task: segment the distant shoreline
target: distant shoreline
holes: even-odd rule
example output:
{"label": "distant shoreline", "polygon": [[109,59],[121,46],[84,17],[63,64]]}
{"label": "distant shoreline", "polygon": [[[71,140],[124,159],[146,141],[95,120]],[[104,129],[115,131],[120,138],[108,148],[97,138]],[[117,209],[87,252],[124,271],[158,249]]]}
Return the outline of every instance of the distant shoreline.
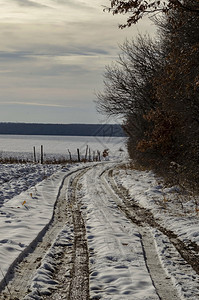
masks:
{"label": "distant shoreline", "polygon": [[58,136],[93,136],[120,137],[124,137],[125,134],[121,126],[117,124],[55,124],[33,123],[28,123],[0,122],[0,135],[35,135]]}

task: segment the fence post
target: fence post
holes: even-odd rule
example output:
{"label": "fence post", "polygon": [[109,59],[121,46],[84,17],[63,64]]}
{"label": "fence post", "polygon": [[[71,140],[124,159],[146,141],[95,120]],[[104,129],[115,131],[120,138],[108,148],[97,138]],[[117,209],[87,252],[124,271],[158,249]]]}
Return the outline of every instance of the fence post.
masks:
{"label": "fence post", "polygon": [[69,158],[70,156],[70,162],[72,162],[72,158],[71,153],[68,148]]}
{"label": "fence post", "polygon": [[36,163],[36,150],[34,145],[33,150],[33,162]]}
{"label": "fence post", "polygon": [[43,145],[41,145],[41,164],[43,164]]}
{"label": "fence post", "polygon": [[77,150],[78,158],[78,162],[80,162],[80,153],[78,148]]}
{"label": "fence post", "polygon": [[88,148],[88,144],[86,147],[85,160],[87,160]]}
{"label": "fence post", "polygon": [[91,149],[89,147],[89,159],[87,160],[91,161]]}
{"label": "fence post", "polygon": [[98,161],[101,161],[100,152],[101,151],[97,150],[98,157]]}

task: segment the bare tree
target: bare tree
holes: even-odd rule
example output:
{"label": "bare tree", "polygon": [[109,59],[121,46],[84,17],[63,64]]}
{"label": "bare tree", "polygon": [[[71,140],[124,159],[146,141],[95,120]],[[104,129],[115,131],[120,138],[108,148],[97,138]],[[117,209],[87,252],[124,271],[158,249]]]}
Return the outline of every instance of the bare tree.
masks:
{"label": "bare tree", "polygon": [[154,41],[148,36],[139,36],[137,40],[127,41],[121,46],[122,54],[118,57],[118,61],[111,66],[107,66],[104,76],[104,90],[102,93],[98,93],[96,103],[98,111],[109,116],[122,116],[124,119],[124,128],[129,137],[129,143],[131,146],[131,152],[134,151],[134,156],[138,144],[145,136],[146,131],[149,127],[149,121],[144,117],[149,112],[155,109],[158,104],[153,84],[154,78],[160,76],[157,74],[161,74],[162,64],[162,57],[164,53],[162,52],[160,43],[158,40]]}
{"label": "bare tree", "polygon": [[[198,167],[199,163],[199,119],[199,15],[197,10],[198,0],[168,1],[167,13],[155,21],[159,29],[159,35],[157,40],[139,36],[136,41],[126,41],[121,47],[122,53],[115,64],[107,67],[104,76],[104,91],[98,94],[97,107],[98,111],[109,115],[124,116],[124,127],[129,136],[128,147],[131,158],[135,159],[139,162],[147,161],[150,166],[158,166],[159,170],[163,168],[169,172],[169,162],[174,161],[181,165],[179,173],[191,183],[197,183],[199,179]],[[142,1],[112,1],[112,8],[116,5],[131,4],[141,5]],[[152,1],[160,7],[161,1]],[[129,12],[130,6],[127,6],[125,12]],[[136,18],[128,24],[136,23]],[[122,5],[121,10],[114,13],[122,13]],[[132,6],[134,14],[136,7]],[[148,12],[143,8],[143,14]]]}
{"label": "bare tree", "polygon": [[151,88],[151,80],[155,73],[159,72],[160,70],[161,53],[158,41],[154,42],[151,38],[139,36],[136,41],[127,41],[121,46],[122,54],[118,57],[118,61],[110,66],[107,66],[104,75],[104,92],[97,95],[98,100],[96,102],[98,111],[109,115],[118,115],[126,116],[126,114],[143,114],[154,106],[154,102],[155,102]]}
{"label": "bare tree", "polygon": [[114,15],[119,14],[127,14],[128,16],[126,23],[119,26],[121,28],[129,27],[133,24],[135,24],[146,15],[150,16],[159,13],[159,12],[167,14],[171,10],[179,9],[184,12],[191,12],[199,16],[199,5],[198,0],[183,1],[179,0],[170,0],[166,1],[162,0],[131,0],[125,1],[115,0],[111,0],[110,7],[107,7],[103,10],[110,12]]}

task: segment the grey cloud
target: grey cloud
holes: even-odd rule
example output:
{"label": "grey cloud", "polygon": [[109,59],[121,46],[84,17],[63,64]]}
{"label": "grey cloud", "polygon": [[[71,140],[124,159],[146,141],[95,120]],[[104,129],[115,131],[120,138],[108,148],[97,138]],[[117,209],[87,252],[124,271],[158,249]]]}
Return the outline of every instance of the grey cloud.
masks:
{"label": "grey cloud", "polygon": [[48,7],[48,6],[41,4],[35,2],[30,0],[14,0],[18,5],[23,6],[30,7],[34,7],[43,8]]}
{"label": "grey cloud", "polygon": [[41,76],[45,76],[52,77],[61,75],[66,76],[67,76],[69,80],[73,80],[75,74],[78,74],[78,77],[85,77],[90,74],[91,74],[91,72],[88,67],[81,66],[77,65],[65,65],[58,64],[54,65],[49,65],[48,68],[42,69],[42,67],[39,71],[39,75]]}
{"label": "grey cloud", "polygon": [[[84,81],[89,77],[89,82],[91,82],[98,73],[100,68],[96,58],[88,58],[87,62],[87,56],[85,56],[85,61],[82,65],[77,62],[73,61],[73,63],[62,62],[62,58],[67,56],[63,54],[54,55],[44,54],[35,55],[34,53],[26,52],[16,52],[12,53],[0,52],[0,68],[1,70],[0,77],[8,78],[15,77],[23,79],[24,78],[45,78],[56,77],[59,82],[60,80],[60,76],[66,78],[69,82],[78,76],[79,80]],[[94,76],[93,74],[93,68],[97,69]],[[60,58],[60,60],[54,59],[52,58]]]}
{"label": "grey cloud", "polygon": [[98,55],[108,55],[109,53],[108,51],[101,49],[97,48],[93,48],[81,47],[80,49],[76,49],[68,51],[67,53],[71,54],[82,55],[95,55],[93,56]]}
{"label": "grey cloud", "polygon": [[16,60],[14,61],[29,60],[33,60],[34,58],[45,57],[50,57],[57,56],[61,57],[68,56],[88,56],[105,55],[109,55],[109,52],[105,50],[97,48],[85,47],[80,47],[82,46],[76,47],[71,47],[67,48],[67,47],[49,46],[44,45],[43,46],[39,46],[45,50],[31,51],[14,51],[12,52],[0,51],[0,60],[3,61],[7,60],[11,61]]}
{"label": "grey cloud", "polygon": [[93,7],[89,6],[84,2],[83,1],[67,0],[56,0],[57,3],[60,4],[66,5],[74,8],[77,10],[81,8],[81,9],[92,10],[96,10]]}
{"label": "grey cloud", "polygon": [[46,51],[42,53],[43,52],[37,54],[42,55],[49,55],[68,56],[89,56],[104,55],[108,55],[111,53],[108,51],[100,48],[96,48],[88,46],[79,45],[71,47],[65,46],[58,46],[50,45],[52,46],[47,46],[47,47]]}
{"label": "grey cloud", "polygon": [[10,52],[0,51],[0,61],[6,62],[7,63],[9,61],[15,61],[28,60],[30,55],[32,54],[30,52],[18,51]]}
{"label": "grey cloud", "polygon": [[7,77],[13,77],[22,78],[22,80],[25,76],[26,80],[29,77],[33,78],[34,77],[38,78],[51,77],[57,77],[59,82],[60,76],[62,76],[67,77],[69,81],[73,78],[78,74],[78,77],[86,80],[86,76],[88,76],[93,73],[92,72],[89,67],[89,63],[88,66],[83,66],[72,64],[68,65],[57,62],[57,63],[42,62],[38,64],[35,64],[30,61],[28,64],[24,65],[19,60],[20,64],[20,71],[18,65],[12,61],[12,67],[10,68],[5,64],[6,67],[4,71],[4,67],[2,65],[2,61],[0,60],[1,64],[1,68],[0,77],[2,76]]}

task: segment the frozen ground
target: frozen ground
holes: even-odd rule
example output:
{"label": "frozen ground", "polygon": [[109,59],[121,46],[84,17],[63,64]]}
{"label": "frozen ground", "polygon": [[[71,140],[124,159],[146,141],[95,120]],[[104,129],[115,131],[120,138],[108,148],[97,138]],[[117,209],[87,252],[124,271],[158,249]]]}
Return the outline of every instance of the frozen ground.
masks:
{"label": "frozen ground", "polygon": [[42,136],[4,135],[0,135],[0,158],[4,159],[7,158],[24,159],[29,161],[33,161],[33,147],[35,147],[36,155],[36,160],[39,161],[41,154],[40,156],[41,145],[43,145],[44,156],[44,160],[63,159],[70,159],[68,151],[69,150],[71,154],[73,160],[77,160],[77,148],[79,149],[81,157],[84,158],[85,156],[87,145],[90,150],[91,156],[93,156],[93,152],[97,153],[97,150],[101,152],[101,154],[104,149],[108,148],[112,157],[115,155],[117,156],[121,154],[120,150],[126,151],[125,144],[126,138],[122,137],[98,137],[92,136],[88,137],[84,136],[80,137],[76,136]]}
{"label": "frozen ground", "polygon": [[153,173],[149,171],[143,171],[124,169],[119,169],[113,173],[118,185],[121,185],[126,188],[131,198],[136,203],[151,210],[157,219],[158,218],[163,226],[176,232],[185,243],[187,239],[197,243],[199,247],[199,197],[190,193],[184,191],[180,188],[176,186],[170,187],[165,187],[161,181],[161,179],[157,179]]}
{"label": "frozen ground", "polygon": [[[165,300],[184,299],[195,300],[199,299],[199,277],[197,273],[199,237],[198,233],[199,221],[197,206],[197,198],[182,194],[177,187],[166,188],[162,185],[161,180],[157,180],[152,172],[145,172],[119,167],[120,162],[113,161],[109,162],[68,165],[64,167],[57,166],[23,165],[1,165],[1,191],[0,224],[1,228],[0,239],[0,274],[1,286],[5,286],[0,295],[0,299],[88,299],[88,293],[90,299],[117,300],[152,300],[161,299]],[[183,259],[181,255],[176,249],[180,239],[187,247],[186,254]],[[192,260],[186,262],[186,256],[194,255]],[[153,215],[154,219],[152,223],[147,220]],[[146,214],[142,213],[141,208],[146,209]],[[196,265],[195,270],[192,264],[195,259]],[[89,286],[83,285],[90,282]]]}
{"label": "frozen ground", "polygon": [[61,168],[60,165],[56,165],[26,164],[0,164],[0,206],[5,202],[10,199],[24,191],[34,186],[39,182],[40,182],[54,173]]}
{"label": "frozen ground", "polygon": [[8,164],[10,165],[0,165],[1,175],[1,197],[0,220],[0,226],[1,230],[0,239],[0,264],[1,270],[0,279],[7,272],[8,268],[18,256],[19,254],[23,252],[50,220],[52,216],[54,205],[62,178],[65,174],[60,166],[48,165],[33,165],[29,164],[21,165],[15,164],[17,165]]}
{"label": "frozen ground", "polygon": [[[187,191],[186,192],[177,186],[169,187],[165,187],[161,179],[156,177],[151,171],[141,171],[125,168],[123,169],[119,168],[114,170],[112,175],[118,186],[121,186],[126,189],[130,202],[137,204],[142,207],[149,209],[162,228],[172,232],[188,247],[190,247],[190,257],[193,251],[196,255],[196,263],[198,266],[199,250],[199,217],[198,213],[199,197]],[[168,238],[160,232],[157,228],[152,228],[151,232],[154,239],[160,260],[166,271],[176,286],[181,297],[183,298],[199,299],[199,278],[195,271],[186,263],[178,253],[176,253],[175,247],[171,244]],[[170,257],[176,257],[171,262]]]}

